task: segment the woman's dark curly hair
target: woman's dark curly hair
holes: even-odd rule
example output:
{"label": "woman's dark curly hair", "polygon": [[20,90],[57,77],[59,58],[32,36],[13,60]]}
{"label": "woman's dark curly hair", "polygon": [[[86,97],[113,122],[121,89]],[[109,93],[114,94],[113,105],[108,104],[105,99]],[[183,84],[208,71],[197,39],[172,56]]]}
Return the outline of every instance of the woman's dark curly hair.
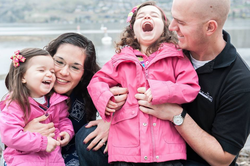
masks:
{"label": "woman's dark curly hair", "polygon": [[97,111],[87,90],[87,87],[90,81],[93,76],[100,68],[97,63],[96,60],[96,53],[95,48],[92,42],[88,39],[82,35],[77,33],[64,33],[49,43],[45,48],[51,55],[53,57],[56,53],[58,48],[63,44],[70,44],[81,48],[85,50],[86,58],[84,64],[84,74],[83,74],[81,79],[77,86],[74,88],[74,92],[78,93],[75,95],[81,95],[83,99],[85,102],[85,108],[87,121],[90,121],[95,119],[96,115],[96,111]]}
{"label": "woman's dark curly hair", "polygon": [[140,51],[140,43],[133,37],[135,36],[133,27],[136,19],[137,12],[142,8],[149,5],[157,7],[160,11],[162,15],[162,19],[164,23],[164,27],[163,32],[159,39],[157,40],[147,48],[146,53],[148,55],[149,55],[158,50],[161,44],[165,42],[170,43],[176,44],[177,46],[177,38],[176,34],[168,29],[168,28],[170,24],[169,20],[165,17],[165,15],[162,10],[158,7],[156,6],[155,2],[151,1],[147,1],[149,2],[145,2],[139,6],[139,7],[134,13],[130,21],[130,26],[129,24],[121,35],[121,39],[118,43],[117,41],[116,44],[115,49],[116,47],[116,53],[120,53],[122,48],[127,45],[127,46],[131,46],[134,49],[139,49]]}

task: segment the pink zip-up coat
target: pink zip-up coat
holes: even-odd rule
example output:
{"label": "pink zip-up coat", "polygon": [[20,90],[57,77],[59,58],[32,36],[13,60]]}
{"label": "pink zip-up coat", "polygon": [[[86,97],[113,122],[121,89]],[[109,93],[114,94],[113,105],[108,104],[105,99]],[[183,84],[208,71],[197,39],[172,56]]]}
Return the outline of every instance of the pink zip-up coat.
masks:
{"label": "pink zip-up coat", "polygon": [[[138,100],[134,97],[137,92],[137,88],[142,87],[151,88],[153,99],[151,104],[170,103],[176,103],[180,104],[190,102],[195,99],[199,91],[198,78],[195,70],[187,57],[183,55],[182,50],[178,50],[173,44],[162,44],[158,51],[148,57],[140,52],[129,47],[122,48],[121,53],[114,55],[111,60],[104,65],[102,69],[95,74],[87,88],[97,109],[104,120],[111,121],[111,116],[105,116],[105,109],[109,99],[113,100],[113,95],[108,88],[118,85],[122,87],[126,87],[129,91],[127,99],[125,103],[121,109],[116,111],[113,116],[109,133],[108,144],[109,162],[119,161],[132,162],[161,162],[180,159],[186,159],[186,151],[185,142],[176,130],[172,122],[161,120],[153,116],[144,113],[139,110]],[[145,67],[143,67],[137,57],[138,55],[143,56]]]}
{"label": "pink zip-up coat", "polygon": [[61,150],[60,146],[50,153],[46,152],[47,142],[47,137],[42,135],[38,133],[32,133],[24,130],[25,125],[32,120],[43,115],[47,112],[49,116],[46,120],[40,123],[48,123],[53,122],[55,129],[55,140],[61,131],[66,131],[72,138],[74,134],[73,127],[71,121],[67,118],[69,114],[68,109],[66,102],[67,97],[54,93],[50,98],[50,107],[45,111],[39,107],[39,105],[31,98],[29,98],[30,103],[31,107],[31,112],[27,122],[25,124],[24,116],[23,112],[17,103],[13,101],[8,106],[8,103],[4,104],[2,102],[0,117],[0,132],[2,141],[7,147],[4,151],[4,158],[8,166],[61,166],[65,165],[61,154]]}

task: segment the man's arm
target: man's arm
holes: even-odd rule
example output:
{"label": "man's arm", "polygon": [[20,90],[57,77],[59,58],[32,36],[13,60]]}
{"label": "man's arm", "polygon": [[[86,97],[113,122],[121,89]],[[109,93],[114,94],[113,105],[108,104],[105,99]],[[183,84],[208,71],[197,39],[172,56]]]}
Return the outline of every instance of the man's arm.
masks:
{"label": "man's arm", "polygon": [[[235,157],[235,155],[233,155],[223,150],[219,142],[212,136],[199,127],[193,119],[187,114],[184,120],[184,123],[180,126],[176,126],[176,129],[193,150],[197,153],[203,158],[211,165],[217,165],[224,166],[222,165],[228,166],[232,162]],[[165,104],[153,105],[145,100],[145,96],[144,93],[146,89],[144,88],[139,88],[138,91],[141,94],[136,94],[135,98],[136,97],[140,106],[140,110],[144,112],[145,113],[150,114],[154,116],[163,120],[167,120],[172,121],[173,117],[174,116],[180,114],[182,111],[182,107],[176,104]]]}
{"label": "man's arm", "polygon": [[[234,160],[235,156],[223,150],[220,144],[213,136],[209,134],[199,127],[195,121],[187,114],[184,120],[184,123],[180,126],[176,126],[176,129],[193,150],[203,158],[211,165],[217,165],[224,166],[222,165],[228,166]],[[178,110],[182,111],[181,107],[176,105]]]}

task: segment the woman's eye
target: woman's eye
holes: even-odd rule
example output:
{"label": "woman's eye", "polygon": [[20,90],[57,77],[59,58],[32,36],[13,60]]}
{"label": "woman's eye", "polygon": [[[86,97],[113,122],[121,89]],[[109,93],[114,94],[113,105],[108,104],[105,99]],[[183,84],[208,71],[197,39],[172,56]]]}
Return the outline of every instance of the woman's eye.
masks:
{"label": "woman's eye", "polygon": [[56,60],[56,63],[60,64],[64,64],[63,61]]}
{"label": "woman's eye", "polygon": [[80,68],[76,66],[72,66],[70,67],[74,70],[80,70]]}

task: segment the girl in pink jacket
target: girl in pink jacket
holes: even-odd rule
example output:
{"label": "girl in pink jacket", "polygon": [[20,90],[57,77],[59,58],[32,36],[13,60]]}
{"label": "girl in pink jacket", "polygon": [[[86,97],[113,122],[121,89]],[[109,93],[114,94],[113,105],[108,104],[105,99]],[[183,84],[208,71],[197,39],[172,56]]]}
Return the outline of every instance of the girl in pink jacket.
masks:
{"label": "girl in pink jacket", "polygon": [[[168,30],[169,21],[165,16],[162,10],[152,2],[146,2],[139,6],[134,7],[128,17],[129,26],[127,26],[119,43],[117,43],[116,50],[117,54],[113,56],[111,60],[105,64],[101,70],[94,75],[88,87],[88,90],[94,103],[102,118],[111,122],[108,141],[109,162],[115,163],[115,166],[138,165],[135,163],[155,163],[152,165],[181,165],[180,162],[172,160],[186,159],[186,151],[185,142],[176,130],[172,122],[162,120],[144,113],[139,110],[139,106],[135,96],[138,87],[146,87],[148,99],[152,104],[171,103],[181,104],[193,101],[196,97],[199,91],[198,78],[194,69],[188,58],[183,54],[182,50],[178,49],[176,36]],[[129,93],[126,101],[122,108],[116,111],[112,108],[113,101],[113,95],[108,88],[118,85],[127,88]]]}
{"label": "girl in pink jacket", "polygon": [[[1,140],[7,147],[3,153],[7,166],[60,166],[65,165],[61,153],[60,146],[65,146],[70,140],[73,137],[74,133],[73,127],[71,121],[67,118],[68,116],[67,106],[65,101],[67,97],[54,93],[50,93],[55,81],[54,68],[54,61],[47,51],[36,48],[28,48],[20,51],[16,51],[14,55],[11,58],[13,62],[10,67],[10,69],[5,81],[9,93],[3,102],[2,100],[0,107],[1,111],[0,116],[0,128]],[[42,123],[48,123],[53,122],[55,129],[55,135],[44,136],[35,132],[32,133],[24,130],[25,125],[33,119],[44,115],[49,117]]]}

